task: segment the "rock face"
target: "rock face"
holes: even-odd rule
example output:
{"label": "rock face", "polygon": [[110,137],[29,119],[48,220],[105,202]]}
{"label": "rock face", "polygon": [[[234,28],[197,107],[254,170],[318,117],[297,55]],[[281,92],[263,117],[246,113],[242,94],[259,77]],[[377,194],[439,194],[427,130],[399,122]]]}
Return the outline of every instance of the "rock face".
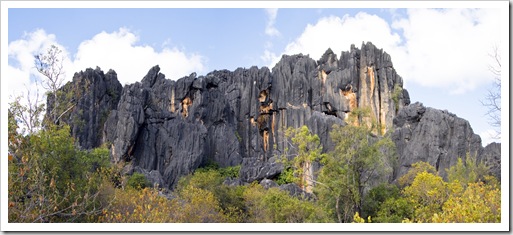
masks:
{"label": "rock face", "polygon": [[[350,52],[343,52],[340,59],[329,49],[318,62],[304,55],[285,56],[273,69],[252,67],[245,69],[215,71],[199,78],[194,74],[175,81],[165,79],[158,66],[151,69],[141,82],[126,86],[123,90],[117,109],[111,113],[105,125],[103,141],[111,143],[113,161],[128,161],[146,172],[159,171],[166,187],[173,187],[180,176],[190,173],[200,166],[213,162],[222,167],[242,164],[241,181],[248,182],[276,177],[284,167],[275,159],[285,151],[284,130],[289,127],[308,126],[312,132],[318,134],[327,151],[333,145],[328,141],[329,130],[333,124],[343,125],[348,112],[358,107],[369,106],[372,110],[373,118],[381,124],[384,132],[392,126],[392,120],[399,108],[409,104],[408,93],[402,89],[402,79],[396,74],[388,55],[371,44],[362,44],[362,50],[352,47]],[[147,178],[158,178],[153,175]],[[400,91],[393,94],[394,89]]]}
{"label": "rock face", "polygon": [[480,137],[474,133],[468,121],[464,120],[449,112],[425,107],[420,103],[417,102],[401,109],[393,121],[395,130],[392,134],[392,138],[396,145],[399,158],[399,163],[395,170],[395,179],[407,173],[413,163],[420,161],[427,162],[434,166],[442,177],[447,178],[446,169],[457,163],[457,160],[460,156],[464,161],[468,154],[477,157],[478,162],[484,160],[486,164],[490,166],[494,175],[500,174],[500,144],[493,143],[483,149]]}
{"label": "rock face", "polygon": [[484,148],[480,158],[478,158],[478,161],[482,161],[486,164],[485,165],[489,167],[490,171],[491,174],[498,179],[501,180],[501,144],[499,143],[490,143]]}
{"label": "rock face", "polygon": [[[81,148],[88,149],[98,147],[102,144],[103,126],[109,115],[112,110],[116,109],[118,103],[121,95],[122,87],[117,78],[117,74],[113,70],[109,70],[106,75],[98,66],[95,70],[89,68],[83,71],[74,74],[73,80],[64,85],[60,90],[62,95],[58,96],[59,99],[56,106],[55,98],[52,96],[48,96],[48,110],[52,110],[56,109],[55,115],[53,115],[52,120],[69,124],[71,128],[71,134]],[[49,112],[47,112],[47,118],[49,118]]]}
{"label": "rock face", "polygon": [[[328,49],[318,62],[304,55],[283,56],[271,71],[267,67],[243,69],[214,71],[204,76],[191,75],[174,81],[165,78],[158,66],[151,68],[141,81],[121,88],[112,70],[105,75],[98,69],[79,73],[74,81],[63,88],[78,87],[84,91],[77,96],[82,103],[75,108],[70,116],[63,119],[74,126],[78,125],[73,116],[86,121],[91,134],[74,130],[81,146],[91,148],[103,143],[109,144],[113,162],[128,162],[127,172],[141,172],[153,183],[171,189],[175,186],[179,178],[206,164],[215,163],[222,167],[241,165],[240,177],[226,182],[235,185],[275,178],[284,169],[277,157],[284,155],[286,148],[285,130],[289,127],[298,128],[305,125],[315,134],[319,135],[324,151],[330,151],[334,146],[328,136],[333,124],[346,125],[348,113],[357,108],[368,108],[372,117],[352,124],[365,125],[375,122],[381,127],[375,133],[378,137],[396,128],[393,134],[400,156],[400,165],[395,171],[396,176],[403,174],[413,162],[420,160],[428,161],[442,170],[454,163],[454,159],[447,156],[464,154],[467,150],[480,152],[480,140],[465,121],[442,111],[426,108],[419,104],[410,105],[408,92],[403,87],[403,80],[394,70],[390,56],[370,43],[365,43],[359,49],[353,46],[339,57]],[[496,148],[490,147],[485,158],[493,165],[497,162]],[[316,172],[320,165],[314,162],[308,172]],[[91,86],[81,80],[91,80]],[[105,114],[105,120],[97,118]]]}

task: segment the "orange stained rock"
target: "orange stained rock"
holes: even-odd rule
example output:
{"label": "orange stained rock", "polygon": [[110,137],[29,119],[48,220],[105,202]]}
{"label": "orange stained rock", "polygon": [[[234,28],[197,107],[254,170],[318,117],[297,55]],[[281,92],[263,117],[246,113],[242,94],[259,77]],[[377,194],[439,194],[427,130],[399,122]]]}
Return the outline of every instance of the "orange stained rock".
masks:
{"label": "orange stained rock", "polygon": [[188,109],[192,104],[192,100],[188,97],[186,97],[182,102],[182,113],[183,117],[187,117],[188,115]]}

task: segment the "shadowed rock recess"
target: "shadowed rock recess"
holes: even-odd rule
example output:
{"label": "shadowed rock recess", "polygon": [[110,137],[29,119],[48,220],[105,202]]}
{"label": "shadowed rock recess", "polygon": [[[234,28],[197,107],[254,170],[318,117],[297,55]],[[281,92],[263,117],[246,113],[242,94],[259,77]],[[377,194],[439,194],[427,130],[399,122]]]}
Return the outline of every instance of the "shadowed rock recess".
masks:
{"label": "shadowed rock recess", "polygon": [[[421,103],[410,104],[409,94],[403,87],[403,80],[394,70],[390,55],[368,42],[359,49],[352,45],[350,51],[342,52],[339,58],[329,48],[317,62],[306,55],[284,55],[271,71],[267,67],[243,69],[213,71],[204,76],[193,74],[174,81],[165,78],[158,65],[150,69],[147,75],[139,82],[121,87],[113,70],[105,74],[99,69],[76,73],[73,80],[62,88],[62,92],[81,91],[73,94],[74,99],[65,101],[76,106],[60,121],[68,123],[79,146],[88,149],[105,144],[110,147],[112,162],[128,162],[127,173],[136,172],[144,173],[150,181],[166,188],[173,188],[181,177],[206,164],[216,163],[221,167],[241,165],[239,184],[274,178],[284,169],[277,159],[286,149],[284,130],[290,127],[298,128],[304,125],[320,137],[325,152],[334,148],[328,137],[333,124],[345,125],[349,112],[358,107],[368,107],[371,111],[371,118],[378,122],[379,129],[375,134],[379,136],[390,133],[397,146],[399,161],[391,181],[405,173],[412,163],[421,160],[431,163],[445,176],[445,169],[457,162],[457,157],[465,157],[466,152],[476,153],[479,160],[488,163],[496,175],[500,173],[500,144],[492,144],[483,149],[480,137],[474,134],[468,122],[447,112],[424,107]],[[320,164],[313,163],[315,173]],[[49,107],[54,103],[49,98]]]}

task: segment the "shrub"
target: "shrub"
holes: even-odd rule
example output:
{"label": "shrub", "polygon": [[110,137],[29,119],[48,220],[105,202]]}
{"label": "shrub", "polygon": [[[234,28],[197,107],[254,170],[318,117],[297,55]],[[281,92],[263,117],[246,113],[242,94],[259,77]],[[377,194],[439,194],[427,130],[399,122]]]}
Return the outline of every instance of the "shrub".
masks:
{"label": "shrub", "polygon": [[143,174],[139,173],[133,173],[130,177],[127,182],[127,186],[136,189],[143,189],[149,186],[150,184],[150,183]]}

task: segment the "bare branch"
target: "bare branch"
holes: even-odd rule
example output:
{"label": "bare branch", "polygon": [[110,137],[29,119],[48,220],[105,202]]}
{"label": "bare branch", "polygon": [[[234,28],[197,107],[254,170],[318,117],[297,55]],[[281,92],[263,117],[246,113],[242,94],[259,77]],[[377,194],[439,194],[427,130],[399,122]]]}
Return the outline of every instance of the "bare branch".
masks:
{"label": "bare branch", "polygon": [[501,56],[499,51],[498,46],[494,46],[491,54],[489,54],[492,60],[492,64],[488,66],[489,71],[493,74],[494,78],[494,84],[492,89],[489,89],[484,101],[479,101],[483,106],[487,107],[488,111],[485,114],[488,118],[490,125],[496,129],[494,139],[500,139],[501,131]]}
{"label": "bare branch", "polygon": [[45,77],[41,83],[44,89],[48,91],[54,95],[54,104],[52,110],[48,110],[50,118],[54,120],[57,115],[56,113],[59,108],[59,99],[57,91],[63,85],[64,79],[64,74],[63,65],[64,57],[62,54],[62,50],[53,44],[47,51],[46,53],[37,55],[34,56],[35,60],[35,67],[39,73]]}

